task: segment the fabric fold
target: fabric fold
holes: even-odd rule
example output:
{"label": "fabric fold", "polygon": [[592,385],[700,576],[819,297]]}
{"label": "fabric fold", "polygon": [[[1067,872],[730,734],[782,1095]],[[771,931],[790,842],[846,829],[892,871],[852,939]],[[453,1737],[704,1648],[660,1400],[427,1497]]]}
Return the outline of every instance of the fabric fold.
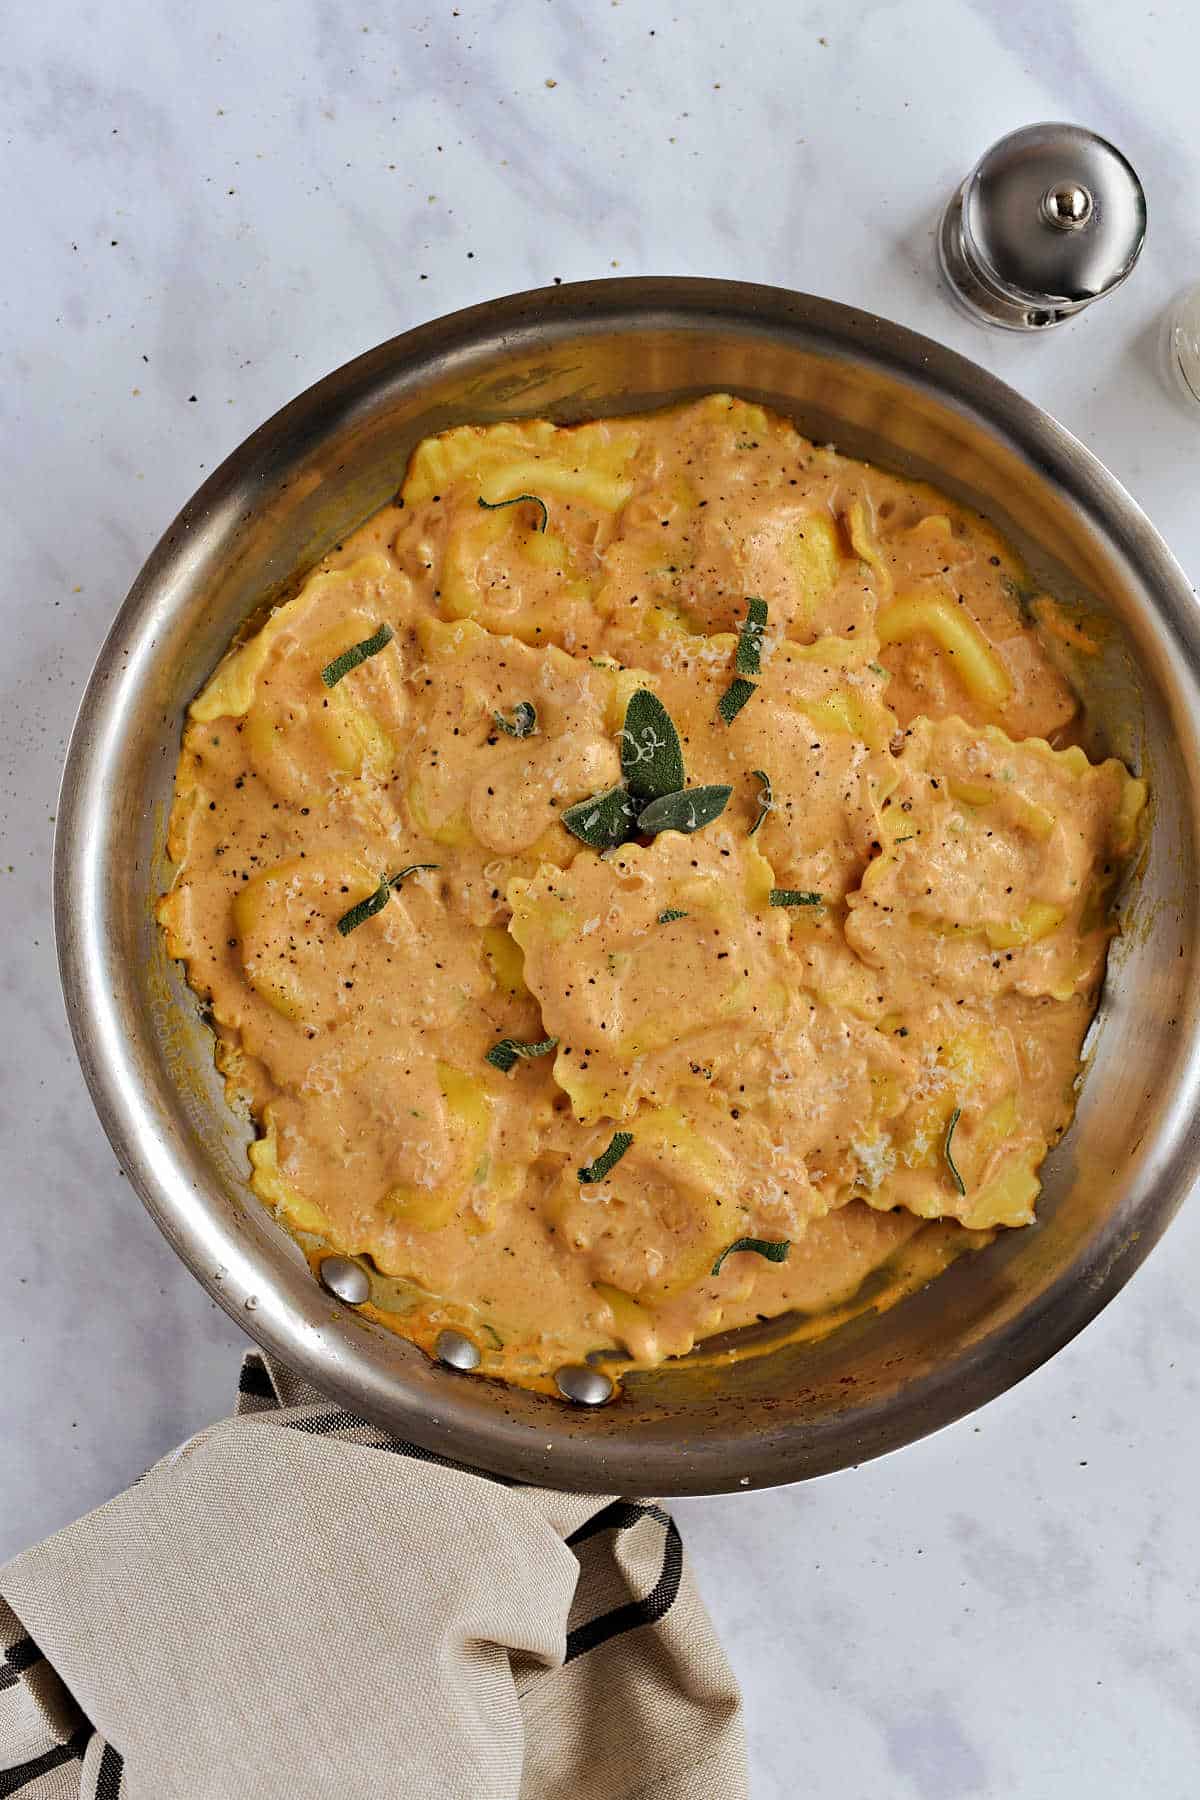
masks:
{"label": "fabric fold", "polygon": [[506,1485],[404,1444],[339,1408],[274,1361],[252,1352],[241,1370],[238,1415],[191,1438],[129,1490],[0,1569],[0,1794],[32,1800],[295,1800],[337,1792],[340,1800],[377,1800],[381,1793],[452,1800],[633,1800],[650,1793],[671,1800],[738,1800],[747,1793],[739,1694],[688,1572],[677,1528],[661,1505]]}

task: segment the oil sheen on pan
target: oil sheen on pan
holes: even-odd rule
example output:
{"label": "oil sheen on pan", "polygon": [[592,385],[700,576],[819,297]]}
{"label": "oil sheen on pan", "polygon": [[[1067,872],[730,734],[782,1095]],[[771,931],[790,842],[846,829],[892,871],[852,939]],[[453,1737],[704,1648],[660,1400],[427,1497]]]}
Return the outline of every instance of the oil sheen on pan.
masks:
{"label": "oil sheen on pan", "polygon": [[[169,945],[216,1021],[218,1066],[259,1125],[248,1177],[258,1197],[301,1238],[369,1261],[378,1317],[426,1348],[447,1324],[476,1338],[483,1373],[543,1389],[553,1368],[602,1351],[646,1367],[752,1321],[840,1308],[888,1259],[929,1274],[954,1252],[1034,1220],[1042,1159],[1070,1126],[1083,1039],[1104,973],[1114,891],[1136,838],[1146,790],[1118,761],[1088,761],[1079,702],[1051,651],[1087,652],[1087,632],[1049,596],[1030,594],[1022,566],[988,524],[928,489],[810,444],[786,421],[725,395],[679,409],[563,429],[541,420],[456,429],[419,445],[398,498],[336,550],[218,669],[189,711],[168,841],[176,876],[158,911]],[[925,1258],[904,1248],[930,1228],[937,1245]]]}

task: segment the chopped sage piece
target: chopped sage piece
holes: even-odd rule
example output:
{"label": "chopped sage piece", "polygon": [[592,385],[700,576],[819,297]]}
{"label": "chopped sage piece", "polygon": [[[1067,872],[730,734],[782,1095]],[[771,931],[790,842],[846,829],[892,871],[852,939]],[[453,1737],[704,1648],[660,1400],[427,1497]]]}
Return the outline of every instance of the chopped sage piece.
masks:
{"label": "chopped sage piece", "polygon": [[741,675],[758,675],[761,671],[761,651],[768,615],[767,603],[759,597],[747,599],[747,618],[740,627],[735,658],[735,671]]}
{"label": "chopped sage piece", "polygon": [[344,937],[378,912],[386,905],[391,895],[390,880],[385,876],[371,895],[358,903],[337,920],[337,930]]}
{"label": "chopped sage piece", "polygon": [[657,916],[657,923],[664,924],[683,919],[689,916],[687,911],[674,908],[667,908]]}
{"label": "chopped sage piece", "polygon": [[774,807],[772,787],[769,775],[764,770],[755,769],[750,772],[761,782],[758,798],[759,811],[747,834],[752,836],[758,831],[768,814]]}
{"label": "chopped sage piece", "polygon": [[956,1105],[950,1117],[944,1145],[944,1157],[959,1194],[964,1197],[967,1191],[966,1186],[952,1156],[952,1140],[961,1116],[961,1109]]}
{"label": "chopped sage piece", "polygon": [[432,864],[413,864],[405,867],[392,876],[383,876],[378,887],[373,893],[353,907],[337,921],[337,928],[340,934],[345,936],[383,909],[392,893],[409,875],[424,870],[436,870],[440,865]]}
{"label": "chopped sage piece", "polygon": [[548,525],[548,509],[545,502],[539,497],[530,493],[523,493],[506,500],[494,503],[489,502],[480,496],[478,500],[479,507],[489,510],[499,510],[524,503],[531,503],[540,509],[541,521],[537,529],[544,534]]}
{"label": "chopped sage piece", "polygon": [[718,714],[726,725],[730,725],[755,692],[755,684],[738,675],[722,695],[717,706]]}
{"label": "chopped sage piece", "polygon": [[824,904],[821,894],[816,891],[772,888],[769,893],[769,904],[774,907],[816,906]]}
{"label": "chopped sage piece", "polygon": [[560,816],[563,826],[584,843],[601,850],[613,848],[627,842],[637,829],[637,808],[624,787],[620,786],[564,810]]}
{"label": "chopped sage piece", "polygon": [[607,1176],[631,1146],[634,1140],[632,1133],[625,1131],[617,1131],[606,1149],[589,1164],[576,1170],[578,1181],[582,1184],[589,1184],[599,1182]]}
{"label": "chopped sage piece", "polygon": [[345,675],[360,664],[381,651],[392,641],[394,634],[390,625],[381,624],[373,635],[352,645],[332,660],[322,669],[321,678],[324,685],[330,689],[337,685]]}
{"label": "chopped sage piece", "polygon": [[555,1036],[541,1041],[532,1042],[506,1038],[499,1041],[485,1054],[485,1060],[503,1073],[509,1073],[519,1059],[529,1059],[548,1054],[557,1046],[558,1040]]}
{"label": "chopped sage piece", "polygon": [[524,739],[536,733],[538,728],[536,708],[530,701],[520,701],[513,707],[511,721],[499,712],[493,712],[493,718],[497,727],[511,738]]}
{"label": "chopped sage piece", "polygon": [[692,788],[667,794],[651,802],[638,816],[637,829],[640,835],[653,836],[667,830],[691,833],[713,821],[724,810],[733,790],[725,784]]}
{"label": "chopped sage piece", "polygon": [[676,792],[683,787],[685,779],[683,756],[678,733],[661,701],[650,690],[639,689],[632,696],[628,704],[620,737],[622,774],[630,792],[639,799],[650,800]]}
{"label": "chopped sage piece", "polygon": [[782,1240],[774,1241],[751,1237],[743,1237],[734,1241],[721,1252],[714,1264],[711,1272],[713,1276],[718,1275],[725,1260],[731,1254],[745,1252],[753,1252],[774,1263],[783,1263],[787,1258],[790,1247],[790,1240]]}

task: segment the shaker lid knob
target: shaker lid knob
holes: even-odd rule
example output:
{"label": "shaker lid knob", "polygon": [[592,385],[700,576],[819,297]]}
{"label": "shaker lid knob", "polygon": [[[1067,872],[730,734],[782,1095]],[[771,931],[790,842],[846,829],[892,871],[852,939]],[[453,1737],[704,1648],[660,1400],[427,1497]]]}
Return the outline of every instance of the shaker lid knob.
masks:
{"label": "shaker lid knob", "polygon": [[1109,141],[1079,126],[1046,122],[1010,133],[986,152],[951,199],[940,222],[939,251],[943,271],[955,295],[978,320],[1011,329],[1036,331],[1061,322],[1119,285],[1131,271],[1141,251],[1147,227],[1146,197],[1138,176],[1126,158]]}

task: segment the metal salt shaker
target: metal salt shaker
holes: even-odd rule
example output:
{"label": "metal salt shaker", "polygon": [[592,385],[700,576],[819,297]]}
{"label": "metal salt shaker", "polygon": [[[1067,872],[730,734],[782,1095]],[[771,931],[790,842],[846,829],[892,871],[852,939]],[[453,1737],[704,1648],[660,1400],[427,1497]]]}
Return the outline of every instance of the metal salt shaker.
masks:
{"label": "metal salt shaker", "polygon": [[1141,182],[1127,159],[1109,141],[1082,127],[1061,123],[1045,123],[1022,128],[1001,139],[982,157],[949,201],[940,224],[938,247],[942,270],[956,299],[980,322],[1016,331],[1041,331],[1065,321],[1120,285],[1133,269],[1144,243],[1148,210]]}

